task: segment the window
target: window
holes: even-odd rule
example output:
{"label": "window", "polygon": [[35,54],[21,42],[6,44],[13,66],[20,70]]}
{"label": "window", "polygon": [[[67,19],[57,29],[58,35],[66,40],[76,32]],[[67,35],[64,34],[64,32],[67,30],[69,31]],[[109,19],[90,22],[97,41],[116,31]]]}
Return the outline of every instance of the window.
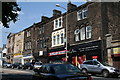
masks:
{"label": "window", "polygon": [[57,31],[56,31],[52,33],[52,47],[57,46],[64,45],[64,29],[62,29]]}
{"label": "window", "polygon": [[62,19],[60,17],[59,22],[59,26],[62,26]]}
{"label": "window", "polygon": [[83,19],[86,18],[87,18],[87,12],[88,14],[87,9],[88,8],[84,8],[83,11]]}
{"label": "window", "polygon": [[81,30],[81,40],[85,40],[85,28],[84,26]]}
{"label": "window", "polygon": [[61,44],[65,43],[64,42],[64,36],[62,32],[61,37]]}
{"label": "window", "polygon": [[80,20],[87,18],[88,11],[87,8],[86,8],[79,10],[77,13],[77,19]]}
{"label": "window", "polygon": [[44,32],[44,27],[40,27],[39,30],[39,34],[45,33]]}
{"label": "window", "polygon": [[38,48],[42,48],[43,46],[42,40],[38,40]]}
{"label": "window", "polygon": [[80,41],[80,30],[78,29],[76,29],[74,33],[75,35],[75,41]]}
{"label": "window", "polygon": [[87,26],[86,29],[86,39],[90,39],[91,37],[91,26]]}
{"label": "window", "polygon": [[54,20],[54,30],[57,29],[61,28],[62,26],[62,17],[59,18]]}
{"label": "window", "polygon": [[30,35],[30,31],[31,30],[27,31],[27,37],[31,36]]}
{"label": "window", "polygon": [[78,20],[81,20],[82,18],[82,10],[79,10],[77,13],[78,17],[77,15]]}
{"label": "window", "polygon": [[87,61],[82,64],[86,64],[93,65],[93,62],[91,61]]}
{"label": "window", "polygon": [[58,34],[57,36],[57,44],[59,44],[60,40],[60,38]]}
{"label": "window", "polygon": [[56,36],[53,36],[53,45],[56,45]]}
{"label": "window", "polygon": [[31,49],[31,42],[27,42],[25,45],[25,49]]}

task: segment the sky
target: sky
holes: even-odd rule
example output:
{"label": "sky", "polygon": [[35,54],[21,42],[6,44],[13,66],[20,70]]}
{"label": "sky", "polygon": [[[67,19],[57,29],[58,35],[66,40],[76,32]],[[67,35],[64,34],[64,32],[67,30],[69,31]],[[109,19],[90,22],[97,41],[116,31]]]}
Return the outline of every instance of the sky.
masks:
{"label": "sky", "polygon": [[[26,28],[30,27],[32,24],[37,23],[41,21],[41,16],[53,17],[52,16],[54,8],[55,9],[62,11],[62,13],[67,12],[61,8],[54,6],[57,4],[61,5],[61,6],[66,8],[67,6],[67,2],[18,2],[18,4],[21,8],[21,11],[18,18],[20,19],[15,23],[15,24],[11,22],[10,24],[10,28],[7,28],[1,27],[3,25],[0,25],[0,34],[1,34],[0,37],[1,38],[0,41],[0,47],[2,47],[4,43],[5,45],[7,41],[7,35],[10,33],[16,33],[25,29]],[[79,6],[84,3],[86,2],[71,2],[74,4],[78,6]]]}

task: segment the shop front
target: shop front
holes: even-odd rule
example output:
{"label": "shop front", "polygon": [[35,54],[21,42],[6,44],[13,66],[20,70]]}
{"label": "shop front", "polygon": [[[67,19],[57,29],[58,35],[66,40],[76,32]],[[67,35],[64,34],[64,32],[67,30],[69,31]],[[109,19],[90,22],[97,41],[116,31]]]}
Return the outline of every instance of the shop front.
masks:
{"label": "shop front", "polygon": [[68,51],[63,48],[65,47],[60,47],[62,48],[57,48],[49,50],[48,54],[49,62],[58,61],[66,61],[66,52]]}
{"label": "shop front", "polygon": [[35,61],[38,61],[43,63],[47,63],[48,62],[48,58],[47,51],[43,51],[41,50],[33,54]]}
{"label": "shop front", "polygon": [[23,63],[22,64],[29,62],[32,62],[33,58],[32,54],[27,54],[25,55],[24,53],[23,58]]}
{"label": "shop front", "polygon": [[70,51],[69,57],[69,61],[72,61],[70,62],[77,66],[80,64],[82,64],[83,61],[87,60],[98,59],[96,60],[101,61],[102,57],[101,50],[101,41],[99,40],[100,41],[95,41],[87,43],[80,44],[71,46]]}
{"label": "shop front", "polygon": [[15,53],[13,59],[13,63],[22,63],[23,61],[23,57],[22,53]]}
{"label": "shop front", "polygon": [[114,47],[113,49],[112,47],[112,52],[113,52],[112,56],[113,62],[113,66],[119,69],[120,69],[120,47]]}

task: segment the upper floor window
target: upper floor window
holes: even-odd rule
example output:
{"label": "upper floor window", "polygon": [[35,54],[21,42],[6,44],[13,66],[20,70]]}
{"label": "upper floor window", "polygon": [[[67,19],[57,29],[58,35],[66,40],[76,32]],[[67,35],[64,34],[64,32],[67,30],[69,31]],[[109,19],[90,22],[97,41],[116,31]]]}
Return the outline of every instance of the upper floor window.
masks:
{"label": "upper floor window", "polygon": [[91,26],[87,26],[85,27],[80,28],[82,29],[77,29],[74,31],[75,37],[75,41],[85,40],[86,39],[90,39],[92,35],[92,27]]}
{"label": "upper floor window", "polygon": [[60,37],[58,33],[57,38],[57,43],[58,45],[60,41]]}
{"label": "upper floor window", "polygon": [[54,30],[62,27],[62,17],[55,19],[54,22]]}
{"label": "upper floor window", "polygon": [[86,8],[79,10],[77,13],[77,19],[80,20],[87,18],[88,11],[87,8]]}
{"label": "upper floor window", "polygon": [[56,45],[56,36],[53,36],[53,45]]}
{"label": "upper floor window", "polygon": [[31,33],[29,29],[27,32],[27,37],[29,37]]}
{"label": "upper floor window", "polygon": [[45,33],[44,32],[44,27],[43,26],[39,28],[39,34]]}
{"label": "upper floor window", "polygon": [[64,42],[64,34],[62,33],[60,37],[61,37],[61,44],[65,43]]}
{"label": "upper floor window", "polygon": [[80,37],[81,35],[81,40],[85,40],[85,28],[84,26],[81,30],[81,34]]}
{"label": "upper floor window", "polygon": [[86,39],[92,38],[91,37],[91,26],[87,26],[86,29]]}
{"label": "upper floor window", "polygon": [[75,35],[75,41],[80,41],[80,30],[78,29],[76,29],[74,33]]}
{"label": "upper floor window", "polygon": [[64,29],[63,29],[56,31],[52,33],[52,47],[62,45],[64,45],[64,37],[65,33],[64,35]]}
{"label": "upper floor window", "polygon": [[31,49],[32,47],[30,46],[32,46],[31,42],[27,42],[26,44],[25,42],[25,49]]}
{"label": "upper floor window", "polygon": [[42,40],[38,40],[38,48],[42,48],[43,46],[43,41]]}

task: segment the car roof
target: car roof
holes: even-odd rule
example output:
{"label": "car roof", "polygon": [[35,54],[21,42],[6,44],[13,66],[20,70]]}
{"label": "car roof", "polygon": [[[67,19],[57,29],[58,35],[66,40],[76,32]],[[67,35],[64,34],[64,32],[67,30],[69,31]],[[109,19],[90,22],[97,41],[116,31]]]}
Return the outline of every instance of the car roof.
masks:
{"label": "car roof", "polygon": [[49,64],[43,64],[45,65],[52,66],[63,65],[69,65],[67,64],[53,64],[47,63]]}

